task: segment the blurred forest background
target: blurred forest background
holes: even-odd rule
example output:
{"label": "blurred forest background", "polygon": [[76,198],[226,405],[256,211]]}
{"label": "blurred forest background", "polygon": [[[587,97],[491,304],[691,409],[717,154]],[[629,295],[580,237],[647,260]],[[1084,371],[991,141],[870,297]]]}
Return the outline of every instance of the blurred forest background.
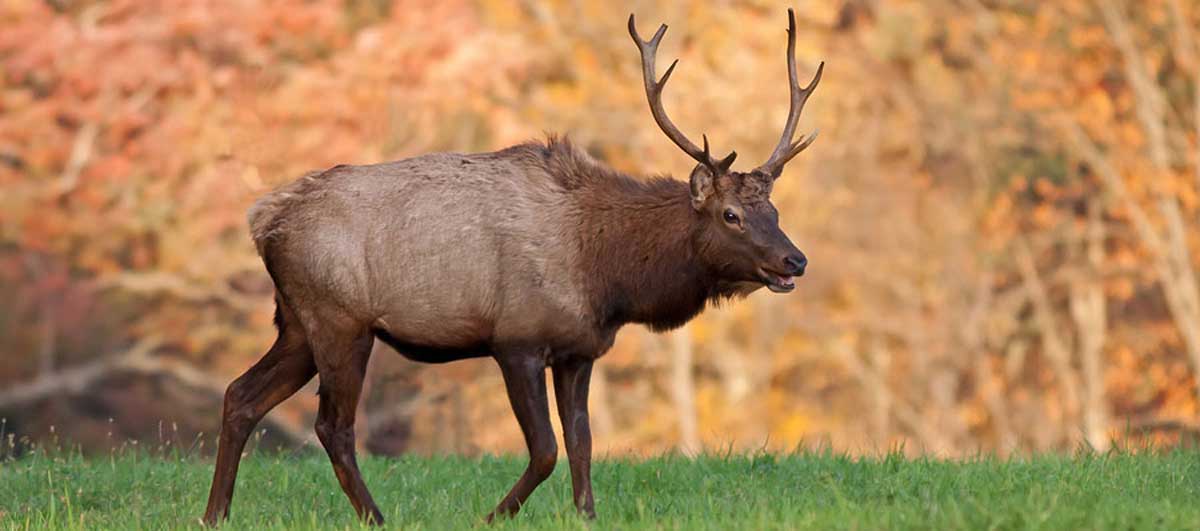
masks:
{"label": "blurred forest background", "polygon": [[[489,151],[558,131],[623,172],[685,176],[693,165],[660,133],[650,116],[625,18],[635,11],[644,36],[669,23],[659,62],[681,58],[664,98],[666,107],[689,137],[707,133],[718,151],[738,149],[740,167],[764,159],[777,141],[788,106],[784,56],[787,6],[798,9],[800,78],[807,80],[821,59],[828,65],[799,129],[821,129],[821,138],[788,167],[774,194],[785,229],[812,260],[810,273],[788,297],[761,291],[664,336],[629,326],[596,369],[592,405],[597,453],[817,447],[860,453],[902,446],[906,451],[951,455],[1180,444],[1200,433],[1200,9],[1195,0],[849,0],[680,2],[385,0],[274,2],[239,0],[0,0],[0,291],[0,429],[9,449],[48,439],[98,452],[117,444],[174,442],[211,451],[224,386],[262,354],[273,340],[271,285],[248,237],[244,214],[255,197],[312,169],[402,158],[433,151]],[[524,448],[493,361],[477,360],[441,366],[414,364],[380,346],[372,359],[359,443],[377,454],[520,451]],[[267,417],[263,445],[311,443],[316,401],[313,384]]]}

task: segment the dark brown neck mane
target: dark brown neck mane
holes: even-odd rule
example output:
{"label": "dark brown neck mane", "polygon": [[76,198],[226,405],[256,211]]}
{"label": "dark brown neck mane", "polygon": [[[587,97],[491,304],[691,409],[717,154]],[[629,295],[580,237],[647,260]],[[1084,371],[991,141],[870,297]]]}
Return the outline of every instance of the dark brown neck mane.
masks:
{"label": "dark brown neck mane", "polygon": [[672,329],[682,325],[702,311],[707,303],[747,293],[737,282],[725,282],[696,252],[705,245],[701,219],[692,206],[687,183],[667,177],[633,178],[596,161],[563,138],[551,136],[545,143],[536,142],[518,145],[496,154],[511,157],[547,172],[564,190],[575,196],[575,208],[579,217],[577,238],[581,254],[582,282],[601,326],[613,327],[632,322],[645,324],[657,331]]}
{"label": "dark brown neck mane", "polygon": [[700,312],[710,298],[714,297],[715,279],[696,255],[693,243],[697,235],[698,216],[691,206],[687,184],[667,178],[638,181],[621,174],[610,179],[610,185],[591,189],[601,198],[589,197],[580,230],[590,230],[592,234],[581,234],[586,261],[591,264],[592,300],[606,324],[643,323],[656,330],[671,329],[682,325]]}
{"label": "dark brown neck mane", "polygon": [[579,241],[585,287],[601,326],[618,326],[631,322],[645,324],[655,330],[671,329],[682,325],[703,310],[707,302],[724,296],[720,281],[696,254],[700,219],[690,203],[690,194],[686,183],[666,177],[638,179],[625,175],[595,161],[563,140],[552,138],[545,144],[526,144],[527,155],[536,155],[540,163],[562,186],[578,197]]}

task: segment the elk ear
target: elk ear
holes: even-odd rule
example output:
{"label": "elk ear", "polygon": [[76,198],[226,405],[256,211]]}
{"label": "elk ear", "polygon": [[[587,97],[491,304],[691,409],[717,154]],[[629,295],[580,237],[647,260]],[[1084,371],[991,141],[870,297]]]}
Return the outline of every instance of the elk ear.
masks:
{"label": "elk ear", "polygon": [[694,209],[700,210],[707,199],[715,194],[715,188],[714,177],[708,167],[703,164],[699,164],[693,170],[689,179],[691,198],[691,202]]}

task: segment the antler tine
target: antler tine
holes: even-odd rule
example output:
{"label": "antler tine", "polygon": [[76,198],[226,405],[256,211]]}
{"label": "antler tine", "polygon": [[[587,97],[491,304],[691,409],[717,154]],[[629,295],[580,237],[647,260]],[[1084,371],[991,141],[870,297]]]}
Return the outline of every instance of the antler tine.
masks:
{"label": "antler tine", "polygon": [[723,159],[716,161],[712,158],[706,134],[702,134],[703,144],[704,144],[703,153],[706,162],[705,163],[718,170],[717,174],[723,173],[729,169],[737,156],[736,151],[732,151]]}
{"label": "antler tine", "polygon": [[800,88],[795,57],[796,25],[793,9],[789,8],[788,13],[789,18],[787,56],[790,98],[789,114],[779,143],[767,161],[756,169],[773,177],[778,177],[784,165],[813,142],[817,136],[816,132],[793,143],[792,139],[805,103],[820,81],[823,72],[824,62],[821,62],[813,78],[807,86]]}
{"label": "antler tine", "polygon": [[662,92],[678,61],[674,60],[660,79],[656,81],[655,63],[658,46],[667,29],[667,25],[662,23],[650,41],[643,41],[636,30],[635,17],[632,13],[628,21],[629,32],[640,51],[644,84],[652,116],[663,132],[682,150],[699,163],[704,164],[716,175],[727,171],[736,157],[736,152],[732,152],[719,162],[711,156],[706,135],[704,139],[704,149],[702,150],[692,142],[675,126],[666,113],[661,100]]}

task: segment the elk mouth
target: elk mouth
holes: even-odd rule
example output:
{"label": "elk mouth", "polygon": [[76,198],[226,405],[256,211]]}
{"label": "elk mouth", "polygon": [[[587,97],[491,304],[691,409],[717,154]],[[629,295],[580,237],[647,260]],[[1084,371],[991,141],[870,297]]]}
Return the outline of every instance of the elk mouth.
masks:
{"label": "elk mouth", "polygon": [[795,289],[795,284],[792,276],[773,272],[760,268],[758,272],[761,282],[771,291],[777,293],[785,293],[790,292]]}

